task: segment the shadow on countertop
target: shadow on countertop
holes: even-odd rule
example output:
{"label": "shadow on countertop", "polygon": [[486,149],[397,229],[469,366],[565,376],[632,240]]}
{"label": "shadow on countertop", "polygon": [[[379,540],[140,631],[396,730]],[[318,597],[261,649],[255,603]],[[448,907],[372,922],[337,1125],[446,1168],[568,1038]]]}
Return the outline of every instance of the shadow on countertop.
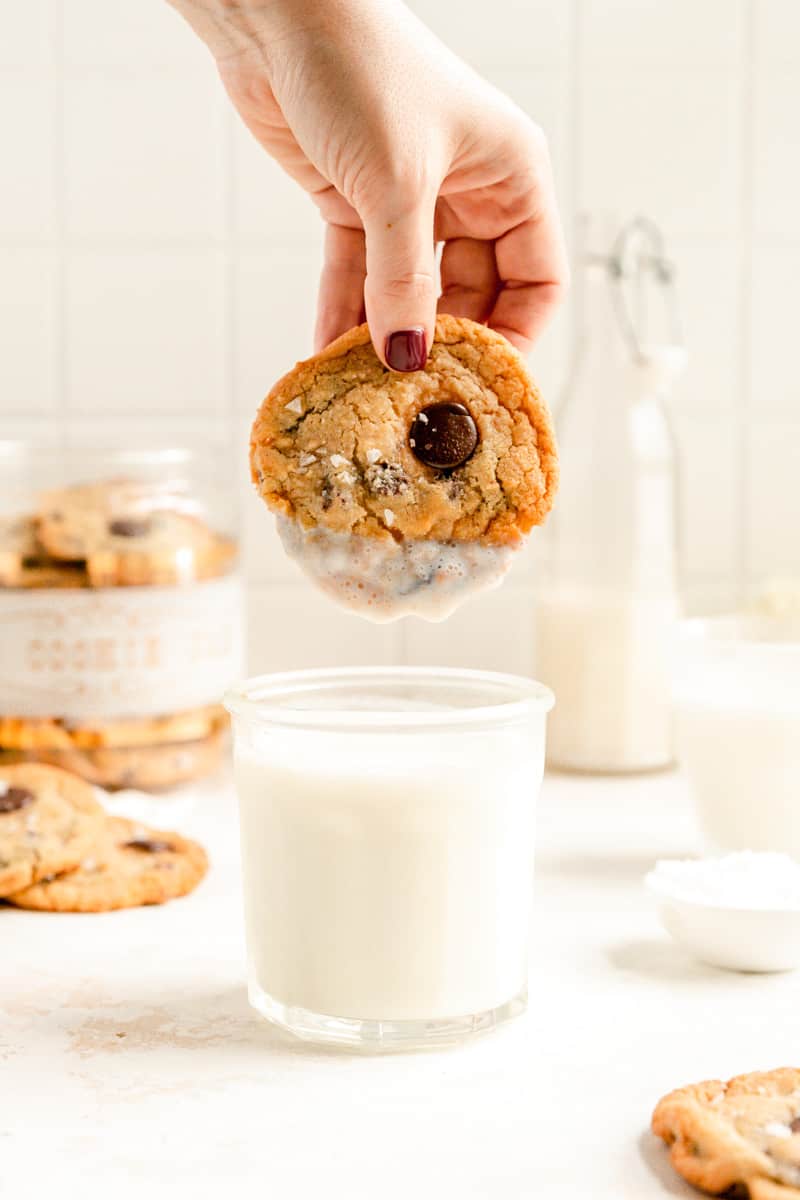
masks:
{"label": "shadow on countertop", "polygon": [[638,1140],[638,1152],[648,1169],[658,1181],[666,1195],[681,1197],[692,1197],[696,1200],[699,1193],[681,1178],[674,1170],[669,1161],[668,1153],[664,1144],[649,1131],[644,1130]]}

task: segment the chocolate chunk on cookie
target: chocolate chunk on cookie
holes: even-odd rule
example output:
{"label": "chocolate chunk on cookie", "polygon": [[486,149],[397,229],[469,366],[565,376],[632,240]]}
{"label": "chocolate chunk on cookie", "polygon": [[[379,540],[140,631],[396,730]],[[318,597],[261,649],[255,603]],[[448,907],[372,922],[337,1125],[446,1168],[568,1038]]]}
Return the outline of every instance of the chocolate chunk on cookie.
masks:
{"label": "chocolate chunk on cookie", "polygon": [[[425,370],[406,374],[389,373],[374,353],[366,324],[348,332],[315,357],[297,365],[270,391],[254,423],[251,442],[252,476],[261,495],[275,511],[296,518],[304,527],[324,525],[334,531],[378,537],[513,542],[544,519],[552,504],[557,481],[557,456],[551,419],[521,356],[501,335],[468,320],[442,316],[437,319],[436,336]],[[450,483],[455,476],[462,486],[455,497]]]}
{"label": "chocolate chunk on cookie", "polygon": [[787,1068],[738,1076],[727,1082],[712,1080],[676,1090],[659,1101],[652,1118],[652,1131],[669,1146],[672,1165],[689,1183],[712,1194],[723,1194],[736,1189],[753,1200],[800,1200],[800,1069]]}
{"label": "chocolate chunk on cookie", "polygon": [[0,897],[5,897],[51,874],[75,869],[92,847],[103,819],[103,810],[96,800],[91,785],[56,767],[37,764],[23,764],[14,766],[0,765]]}
{"label": "chocolate chunk on cookie", "polygon": [[175,833],[155,831],[122,817],[106,817],[91,849],[84,857],[78,869],[69,874],[46,879],[8,897],[11,903],[23,908],[63,912],[98,912],[160,903],[190,893],[207,872],[207,856],[200,845]]}

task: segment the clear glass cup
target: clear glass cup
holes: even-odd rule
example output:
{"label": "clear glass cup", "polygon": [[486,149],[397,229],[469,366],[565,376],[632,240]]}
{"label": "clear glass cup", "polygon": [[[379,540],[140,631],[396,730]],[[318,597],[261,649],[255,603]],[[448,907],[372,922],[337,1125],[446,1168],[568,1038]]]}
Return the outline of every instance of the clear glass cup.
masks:
{"label": "clear glass cup", "polygon": [[673,693],[676,709],[679,758],[686,771],[705,850],[712,853],[741,850],[782,851],[800,859],[800,824],[797,807],[800,796],[800,616],[769,617],[756,614],[734,614],[682,621],[673,654]]}
{"label": "clear glass cup", "polygon": [[227,694],[225,703],[233,717],[235,774],[240,807],[250,1002],[262,1015],[303,1038],[375,1049],[421,1048],[477,1034],[526,1009],[527,959],[535,805],[543,773],[546,715],[554,703],[551,691],[531,679],[476,671],[423,668],[364,668],[286,673],[252,679]]}

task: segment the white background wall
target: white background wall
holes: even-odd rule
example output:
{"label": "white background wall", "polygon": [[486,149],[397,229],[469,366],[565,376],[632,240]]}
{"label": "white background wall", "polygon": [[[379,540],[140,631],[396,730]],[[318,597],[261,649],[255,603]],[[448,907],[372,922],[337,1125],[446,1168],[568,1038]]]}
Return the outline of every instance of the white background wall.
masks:
{"label": "white background wall", "polygon": [[[157,438],[203,427],[221,436],[220,467],[242,491],[254,669],[354,661],[439,661],[528,670],[531,664],[533,566],[521,563],[504,588],[471,604],[443,627],[417,622],[374,628],[337,611],[306,586],[278,548],[269,517],[246,483],[246,441],[252,413],[273,379],[310,350],[322,227],[312,206],[241,128],[218,84],[208,53],[163,0],[26,0],[4,15],[0,49],[0,413],[4,434],[92,426],[152,428]],[[691,605],[722,604],[752,578],[800,570],[800,377],[797,347],[800,268],[800,2],[796,0],[494,0],[416,0],[415,7],[443,38],[531,113],[549,136],[568,232],[578,211],[646,212],[664,227],[676,265],[692,366],[675,401],[684,490],[684,539]],[[556,395],[568,361],[570,312],[547,335],[532,364],[548,394]]]}

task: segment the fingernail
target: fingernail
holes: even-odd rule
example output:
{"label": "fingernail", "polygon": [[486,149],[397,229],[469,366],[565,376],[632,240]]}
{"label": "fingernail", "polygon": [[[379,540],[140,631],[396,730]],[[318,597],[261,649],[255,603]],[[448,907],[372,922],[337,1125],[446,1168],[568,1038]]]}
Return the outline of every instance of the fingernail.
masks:
{"label": "fingernail", "polygon": [[414,327],[410,329],[393,332],[386,338],[385,347],[385,358],[391,368],[399,372],[411,372],[424,369],[427,358],[427,342],[424,327]]}

